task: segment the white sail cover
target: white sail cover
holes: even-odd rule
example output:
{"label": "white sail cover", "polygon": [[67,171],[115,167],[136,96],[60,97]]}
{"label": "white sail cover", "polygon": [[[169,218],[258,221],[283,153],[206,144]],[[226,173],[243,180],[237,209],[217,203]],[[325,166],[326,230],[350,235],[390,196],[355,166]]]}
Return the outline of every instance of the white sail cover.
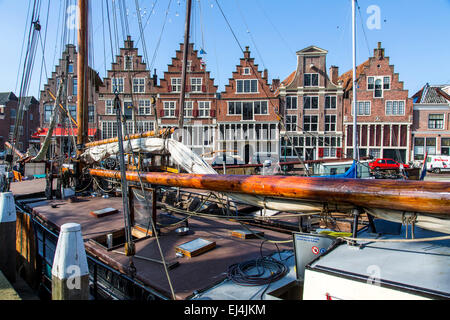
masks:
{"label": "white sail cover", "polygon": [[[171,156],[174,162],[189,173],[204,174],[218,174],[208,163],[183,144],[173,139],[166,139],[150,137],[151,138],[141,138],[124,141],[124,153],[151,152],[160,152],[166,150]],[[316,212],[321,212],[324,204],[311,202],[261,197],[261,196],[231,193],[222,193],[231,199],[260,207],[278,211]],[[88,148],[81,156],[83,160],[89,163],[99,162],[108,157],[118,154],[119,151],[117,142],[105,144]],[[339,209],[350,209],[350,207],[343,208]]]}

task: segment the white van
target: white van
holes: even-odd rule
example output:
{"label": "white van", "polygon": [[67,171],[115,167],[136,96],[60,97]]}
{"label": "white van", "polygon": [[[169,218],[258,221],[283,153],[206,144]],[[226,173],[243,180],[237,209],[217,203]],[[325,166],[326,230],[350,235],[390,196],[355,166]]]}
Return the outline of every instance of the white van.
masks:
{"label": "white van", "polygon": [[438,156],[428,156],[427,159],[427,171],[435,173],[439,173],[445,171],[450,171],[450,156],[445,156],[442,155]]}

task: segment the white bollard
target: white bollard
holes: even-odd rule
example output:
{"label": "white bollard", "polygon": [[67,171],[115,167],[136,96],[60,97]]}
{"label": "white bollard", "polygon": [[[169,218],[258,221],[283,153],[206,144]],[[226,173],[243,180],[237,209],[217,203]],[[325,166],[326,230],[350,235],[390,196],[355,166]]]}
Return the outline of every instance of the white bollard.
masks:
{"label": "white bollard", "polygon": [[16,211],[13,193],[11,192],[0,193],[0,269],[8,280],[13,284],[16,280]]}
{"label": "white bollard", "polygon": [[83,239],[82,237],[80,224],[74,223],[68,223],[61,226],[60,232],[55,253],[52,269],[52,300],[89,300],[89,272]]}

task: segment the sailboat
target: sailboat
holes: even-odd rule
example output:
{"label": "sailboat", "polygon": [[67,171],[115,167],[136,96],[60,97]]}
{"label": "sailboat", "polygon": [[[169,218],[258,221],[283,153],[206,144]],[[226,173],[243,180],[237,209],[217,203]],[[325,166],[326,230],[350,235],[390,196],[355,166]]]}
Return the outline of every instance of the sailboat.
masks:
{"label": "sailboat", "polygon": [[[149,247],[149,233],[158,242],[159,231],[155,222],[156,210],[149,213],[150,199],[156,205],[157,199],[152,190],[159,188],[163,196],[168,196],[168,188],[192,189],[214,193],[221,202],[229,199],[261,208],[293,213],[300,217],[307,214],[325,215],[331,212],[351,213],[354,217],[352,238],[342,237],[342,241],[358,241],[359,219],[363,212],[367,214],[372,225],[372,217],[379,217],[387,221],[406,222],[418,227],[448,234],[450,229],[450,184],[439,182],[383,181],[356,179],[356,162],[359,158],[358,146],[355,142],[355,160],[353,168],[346,177],[320,177],[221,175],[180,141],[170,138],[173,128],[127,136],[120,124],[120,108],[118,108],[118,138],[87,143],[86,109],[87,45],[86,0],[80,0],[80,22],[78,68],[80,77],[77,116],[77,158],[74,166],[63,171],[76,180],[77,187],[86,187],[84,179],[104,178],[120,182],[120,190],[111,193],[120,193],[120,199],[84,197],[85,202],[77,205],[84,210],[92,210],[93,214],[77,212],[76,199],[65,200],[60,211],[57,204],[33,202],[29,199],[17,204],[32,211],[34,216],[38,216],[39,240],[45,249],[45,238],[57,238],[56,229],[44,224],[42,215],[55,225],[70,218],[99,224],[88,230],[92,233],[84,245],[89,250],[94,282],[99,275],[98,270],[105,270],[106,277],[118,279],[140,290],[151,292],[148,296],[175,299],[179,296],[186,299],[191,292],[197,298],[199,294],[186,279],[200,283],[198,289],[210,289],[212,285],[209,277],[219,277],[211,271],[218,269],[223,277],[222,266],[232,260],[236,261],[241,255],[249,258],[257,256],[262,249],[260,243],[241,242],[228,238],[223,230],[240,217],[238,213],[230,217],[225,215],[223,222],[214,224],[216,235],[210,233],[210,225],[205,224],[206,216],[196,218],[193,211],[183,210],[195,221],[175,235],[169,232],[165,234],[167,247],[177,247],[177,253],[193,258],[198,254],[198,260],[183,260],[181,268],[172,274],[179,282],[179,288],[169,290],[155,270],[169,274],[168,267],[177,264],[166,263],[160,247],[160,258]],[[187,173],[143,172],[136,170],[126,170],[125,155],[141,152],[160,152],[164,150],[168,152],[175,163]],[[129,191],[132,183],[143,201],[148,225],[144,231],[133,228],[131,198],[135,193]],[[106,170],[95,166],[112,154],[119,154],[120,170]],[[115,219],[114,213],[103,218],[103,205],[118,206],[120,202],[123,220]],[[215,259],[208,259],[208,254],[200,255],[215,248],[215,243],[204,239],[206,235],[223,242],[222,247],[227,252],[216,249]],[[281,241],[292,242],[292,234],[277,233],[265,228],[266,233]],[[271,278],[255,293],[270,298],[265,292],[276,278]],[[188,44],[190,8],[191,1],[187,0],[187,25],[184,42]],[[356,78],[354,70],[353,80],[354,118],[356,129]],[[179,128],[183,128],[183,89],[180,98]],[[192,246],[200,244],[200,248],[184,246],[180,237],[187,234],[194,243],[186,242]],[[123,251],[117,251],[113,241],[122,238]],[[111,231],[113,223],[104,231],[105,221],[113,221],[115,229],[120,223],[121,228]],[[189,233],[189,226],[204,237],[200,239]],[[285,256],[285,252],[278,252],[281,258],[293,262],[293,256]],[[151,273],[139,268],[145,263],[140,260],[144,260]],[[312,248],[312,254],[320,254],[322,248]],[[282,278],[288,273],[283,269],[276,275]],[[186,59],[183,58],[183,78],[185,79]],[[95,238],[92,234],[98,233],[97,226],[103,233]],[[151,289],[143,288],[151,279]],[[240,235],[245,240],[248,234],[241,231]],[[152,258],[144,257],[143,253],[152,254]],[[353,141],[357,141],[355,129]],[[282,286],[293,285],[290,281]],[[353,51],[355,67],[355,45]],[[45,269],[50,266],[45,261]],[[290,277],[294,269],[292,265]],[[253,292],[247,298],[252,298]],[[103,229],[99,227],[103,222]]]}

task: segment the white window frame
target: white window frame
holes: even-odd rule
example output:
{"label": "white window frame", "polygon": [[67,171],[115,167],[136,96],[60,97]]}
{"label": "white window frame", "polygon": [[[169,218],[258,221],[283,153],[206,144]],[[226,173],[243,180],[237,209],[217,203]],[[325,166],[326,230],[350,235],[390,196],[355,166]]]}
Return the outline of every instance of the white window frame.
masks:
{"label": "white window frame", "polygon": [[114,77],[116,78],[111,78],[111,87],[112,93],[115,93],[115,88],[118,87],[117,93],[123,93],[124,91],[124,78],[122,77],[118,78]]}
{"label": "white window frame", "polygon": [[252,68],[249,67],[245,67],[241,70],[243,70],[242,73],[242,75],[251,75],[250,69]]}
{"label": "white window frame", "polygon": [[[303,96],[303,109],[306,110],[318,110],[319,108],[319,96],[311,95],[307,95]],[[312,107],[312,102],[311,104],[312,99],[311,98],[317,98],[317,107],[315,108]],[[308,108],[305,107],[305,100],[306,98],[310,98],[310,103],[309,102],[310,107]]]}
{"label": "white window frame", "polygon": [[181,78],[172,77],[171,80],[171,92],[176,92],[174,93],[181,92]]}
{"label": "white window frame", "polygon": [[[325,115],[325,132],[336,132],[337,120],[337,116],[335,115]],[[327,121],[327,119],[332,119],[334,116],[334,121]],[[331,129],[334,124],[334,130],[331,130]],[[327,126],[329,127],[327,131]]]}
{"label": "white window frame", "polygon": [[[303,116],[303,131],[310,132],[318,132],[319,130],[319,115],[317,114],[308,114]],[[316,123],[312,122],[311,121],[312,117],[316,117],[317,118],[317,122]],[[307,122],[309,126],[310,126],[310,129],[308,130],[305,129],[305,125]],[[311,130],[311,126],[315,124],[316,126],[316,130]],[[305,121],[307,117],[310,119],[310,122],[308,122]]]}
{"label": "white window frame", "polygon": [[[326,95],[324,101],[324,108],[327,109],[333,109],[333,110],[337,108],[337,96],[335,95]],[[327,107],[327,98],[329,98],[331,103],[331,100],[334,100],[334,107]]]}
{"label": "white window frame", "polygon": [[133,93],[145,93],[145,82],[146,78],[144,77],[142,78],[133,78]]}
{"label": "white window frame", "polygon": [[[286,131],[292,132],[296,132],[297,130],[298,116],[296,115],[286,115]],[[295,121],[292,121],[292,119],[295,119]],[[289,118],[289,122],[288,120]]]}
{"label": "white window frame", "polygon": [[[362,101],[358,101],[356,102],[357,110],[357,116],[370,116],[371,114],[371,101],[369,100],[364,100]],[[360,113],[360,106],[359,108],[360,103],[364,103],[363,109],[364,107],[364,113]],[[366,103],[369,103],[369,112],[367,115],[366,112]],[[353,102],[351,105],[351,114],[353,117]]]}
{"label": "white window frame", "polygon": [[[125,55],[123,60],[123,64],[124,70],[133,70],[133,60],[134,56],[132,55]],[[127,68],[127,62],[130,62],[131,64],[130,68]]]}
{"label": "white window frame", "polygon": [[186,68],[186,72],[192,72],[192,60],[187,60]]}
{"label": "white window frame", "polygon": [[141,115],[151,115],[152,113],[151,103],[150,99],[140,99],[138,103],[138,114]]}
{"label": "white window frame", "polygon": [[[369,91],[373,91],[373,97],[376,98],[383,98],[384,96],[384,91],[387,90],[391,90],[392,82],[392,77],[389,75],[383,75],[379,76],[368,76],[367,79],[367,90]],[[379,80],[381,81],[381,95],[380,97],[376,97],[375,95],[376,89],[376,81]],[[389,78],[389,88],[387,89],[384,88],[384,80],[385,78]],[[369,78],[372,78],[373,80],[373,89],[369,88]]]}
{"label": "white window frame", "polygon": [[105,115],[114,115],[114,100],[113,100],[107,99],[109,100],[105,100]]}
{"label": "white window frame", "polygon": [[[242,115],[242,101],[228,101],[227,115],[233,116],[234,115]],[[238,112],[236,112],[236,104],[239,103],[240,105],[240,111]],[[233,109],[232,107],[233,113],[230,113],[230,106],[231,102],[233,105]]]}
{"label": "white window frame", "polygon": [[189,118],[193,117],[193,108],[194,102],[192,101],[184,101],[184,117]]}
{"label": "white window frame", "polygon": [[[388,116],[403,116],[405,115],[406,101],[404,100],[387,100],[385,103],[385,115]],[[401,114],[400,111],[400,103],[403,103],[403,111]],[[397,110],[394,114],[394,106],[396,102],[397,104]],[[391,105],[388,109],[388,105],[390,103]]]}
{"label": "white window frame", "polygon": [[[429,113],[427,119],[427,129],[432,130],[443,130],[445,125],[445,113]],[[433,115],[437,115],[442,116],[442,127],[437,128],[437,127],[432,128],[428,125],[430,125],[430,116],[432,116]],[[441,121],[441,119],[433,119],[436,124],[436,121]]]}
{"label": "white window frame", "polygon": [[175,118],[175,113],[177,101],[164,101],[163,105],[164,113],[164,117],[167,118]]}
{"label": "white window frame", "polygon": [[[304,80],[304,87],[318,87],[319,85],[319,73],[304,73],[303,82]],[[313,85],[312,82],[312,75],[317,75],[317,85]],[[306,76],[310,76],[310,83],[311,83],[310,85],[306,85]]]}
{"label": "white window frame", "polygon": [[190,80],[190,87],[191,85],[190,91],[194,93],[201,93],[202,91],[202,86],[203,82],[201,77],[191,77]]}
{"label": "white window frame", "polygon": [[[298,97],[296,96],[286,96],[286,110],[297,110],[298,106]],[[295,107],[292,107],[292,101],[295,101]],[[290,101],[290,103],[287,102]]]}
{"label": "white window frame", "polygon": [[200,118],[205,118],[210,117],[211,102],[209,101],[198,101],[198,105],[199,115]]}
{"label": "white window frame", "polygon": [[[258,82],[258,80],[256,79],[236,79],[236,94],[255,94],[259,93]],[[252,82],[255,81],[256,83],[256,91],[252,91]],[[242,82],[241,89],[242,87],[242,92],[239,92],[238,89],[239,86],[238,85],[239,82]],[[245,91],[245,83],[248,83],[249,87],[249,91]]]}

